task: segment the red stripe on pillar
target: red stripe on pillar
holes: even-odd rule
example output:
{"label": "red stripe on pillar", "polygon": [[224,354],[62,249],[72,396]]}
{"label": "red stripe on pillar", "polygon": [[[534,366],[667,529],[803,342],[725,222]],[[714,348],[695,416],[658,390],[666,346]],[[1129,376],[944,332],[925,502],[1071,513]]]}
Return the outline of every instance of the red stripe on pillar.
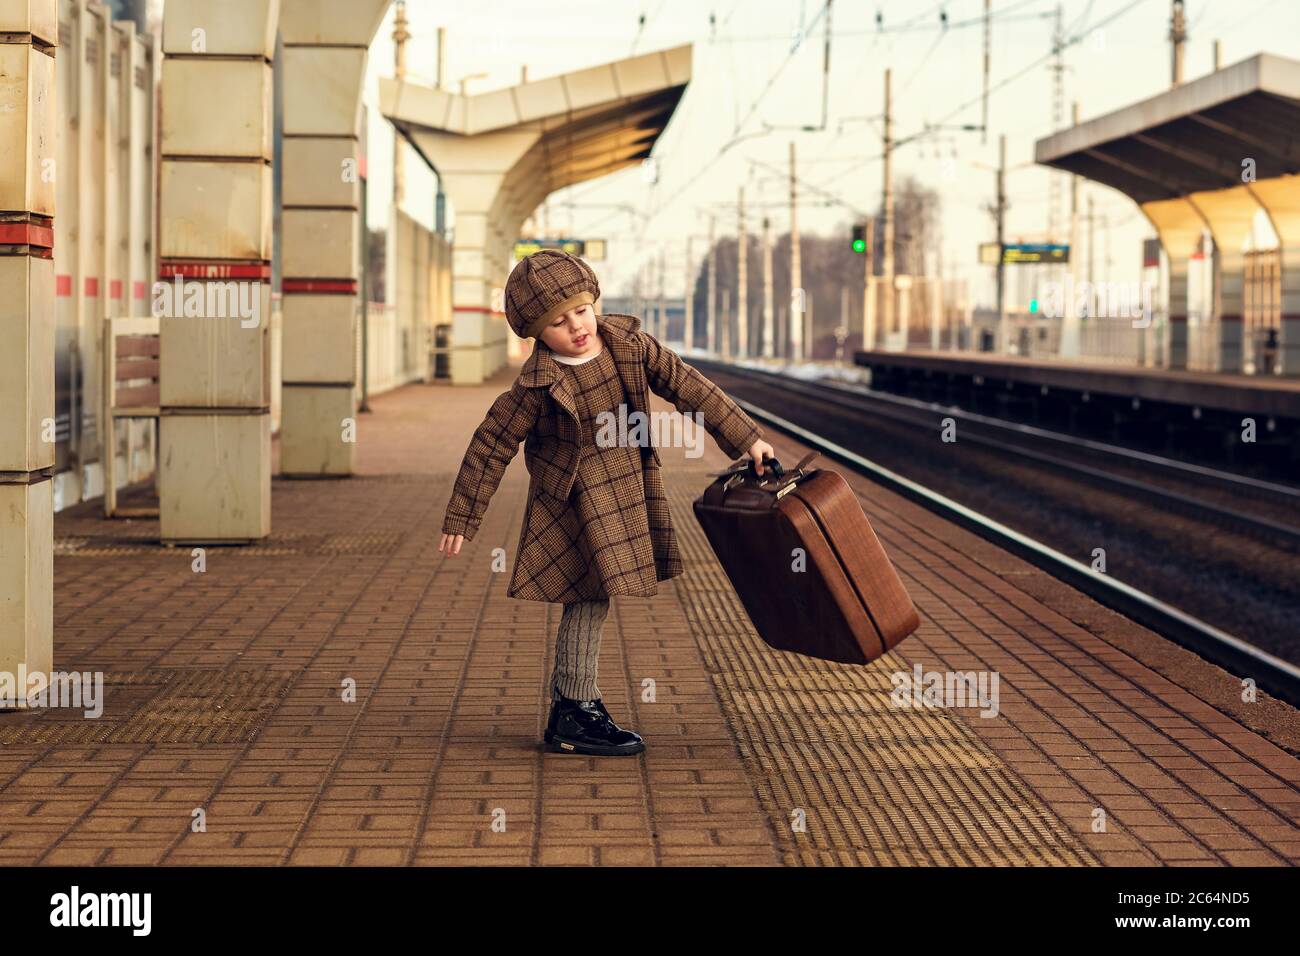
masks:
{"label": "red stripe on pillar", "polygon": [[121,299],[123,291],[123,283],[119,280],[110,280],[110,298],[115,299]]}
{"label": "red stripe on pillar", "polygon": [[86,277],[84,285],[84,294],[86,297],[95,298],[99,296],[99,279],[96,277]]}
{"label": "red stripe on pillar", "polygon": [[356,294],[358,285],[357,280],[298,279],[285,278],[282,282],[282,289],[285,294],[302,294],[306,293],[325,294]]}
{"label": "red stripe on pillar", "polygon": [[71,297],[73,292],[73,283],[71,275],[56,275],[56,295],[59,297]]}
{"label": "red stripe on pillar", "polygon": [[160,279],[169,280],[179,276],[183,279],[236,279],[260,281],[269,280],[271,269],[268,263],[178,262],[162,262],[160,266]]}
{"label": "red stripe on pillar", "polygon": [[133,298],[139,300],[144,299],[146,295],[146,283],[142,281],[135,281],[133,284]]}
{"label": "red stripe on pillar", "polygon": [[33,246],[49,249],[53,249],[53,231],[52,227],[38,225],[27,222],[6,222],[0,224],[0,245],[24,245]]}

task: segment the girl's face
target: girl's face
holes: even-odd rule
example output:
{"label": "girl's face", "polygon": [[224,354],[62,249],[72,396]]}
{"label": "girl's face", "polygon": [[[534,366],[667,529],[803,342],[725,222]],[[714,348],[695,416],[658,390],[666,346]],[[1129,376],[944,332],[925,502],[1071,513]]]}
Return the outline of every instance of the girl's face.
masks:
{"label": "girl's face", "polygon": [[546,328],[542,331],[540,338],[556,353],[570,357],[581,357],[595,353],[599,348],[596,312],[591,304],[584,304],[569,311],[558,317]]}

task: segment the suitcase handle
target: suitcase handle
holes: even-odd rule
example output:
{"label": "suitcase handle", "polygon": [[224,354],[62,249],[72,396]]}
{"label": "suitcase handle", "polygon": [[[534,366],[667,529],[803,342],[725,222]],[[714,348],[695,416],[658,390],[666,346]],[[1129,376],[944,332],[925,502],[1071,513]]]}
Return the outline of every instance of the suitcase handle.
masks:
{"label": "suitcase handle", "polygon": [[768,486],[766,490],[773,491],[778,499],[791,489],[805,474],[806,467],[820,452],[812,451],[803,457],[791,472],[787,472],[775,457],[766,458],[763,462],[771,467],[772,475],[758,476],[752,459],[748,459],[743,463],[737,462],[725,471],[713,474],[716,480],[704,491],[702,501],[711,508],[721,506],[726,491],[738,483],[749,483],[761,487],[773,480],[780,482],[775,486]]}
{"label": "suitcase handle", "polygon": [[801,459],[792,471],[786,471],[775,457],[765,459],[764,464],[770,463],[772,470],[771,476],[758,476],[754,467],[753,459],[749,459],[746,466],[738,466],[737,471],[744,470],[747,478],[755,479],[756,483],[762,484],[773,479],[781,481],[782,485],[792,483],[802,477],[808,464],[820,453],[816,451],[811,451]]}
{"label": "suitcase handle", "polygon": [[[758,476],[752,458],[747,458],[743,461],[734,462],[729,468],[721,472],[713,473],[714,477],[729,477],[745,473],[745,476],[760,483],[770,480],[770,477],[780,478],[785,475],[785,470],[775,456],[768,456],[763,460],[764,465],[771,467],[771,475]],[[811,459],[817,452],[813,452],[802,461],[801,465]]]}
{"label": "suitcase handle", "polygon": [[757,472],[754,460],[751,458],[747,459],[745,467],[746,477],[762,483],[773,478],[780,479],[785,473],[778,459],[772,455],[763,459],[763,464],[770,469],[769,473],[761,476]]}

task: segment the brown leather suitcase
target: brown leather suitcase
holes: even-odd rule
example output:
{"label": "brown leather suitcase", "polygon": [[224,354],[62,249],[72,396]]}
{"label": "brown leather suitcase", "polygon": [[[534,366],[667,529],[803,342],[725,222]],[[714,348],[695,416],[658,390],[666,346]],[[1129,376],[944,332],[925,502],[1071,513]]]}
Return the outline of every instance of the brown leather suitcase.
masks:
{"label": "brown leather suitcase", "polygon": [[837,662],[865,664],[886,653],[920,625],[915,606],[878,540],[853,491],[835,471],[806,467],[817,453],[813,451],[790,472],[783,472],[777,459],[765,459],[765,476],[757,476],[751,462],[734,465],[718,477],[693,504],[694,512],[760,637],[773,647]]}

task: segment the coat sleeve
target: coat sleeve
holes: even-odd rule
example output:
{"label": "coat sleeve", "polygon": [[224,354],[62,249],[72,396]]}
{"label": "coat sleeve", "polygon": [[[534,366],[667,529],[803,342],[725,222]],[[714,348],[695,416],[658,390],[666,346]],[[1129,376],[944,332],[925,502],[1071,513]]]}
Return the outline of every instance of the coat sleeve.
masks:
{"label": "coat sleeve", "polygon": [[765,436],[758,425],[717,386],[701,373],[681,359],[675,352],[644,331],[639,330],[635,333],[642,339],[649,387],[656,394],[670,401],[681,412],[700,412],[705,428],[727,455],[733,459],[746,456],[753,442]]}
{"label": "coat sleeve", "polygon": [[542,401],[538,389],[526,387],[516,380],[509,391],[503,393],[494,401],[482,423],[475,430],[459,470],[445,514],[442,531],[448,534],[462,534],[468,542],[474,537],[492,496],[497,488],[506,468],[517,452],[520,443],[539,418]]}

